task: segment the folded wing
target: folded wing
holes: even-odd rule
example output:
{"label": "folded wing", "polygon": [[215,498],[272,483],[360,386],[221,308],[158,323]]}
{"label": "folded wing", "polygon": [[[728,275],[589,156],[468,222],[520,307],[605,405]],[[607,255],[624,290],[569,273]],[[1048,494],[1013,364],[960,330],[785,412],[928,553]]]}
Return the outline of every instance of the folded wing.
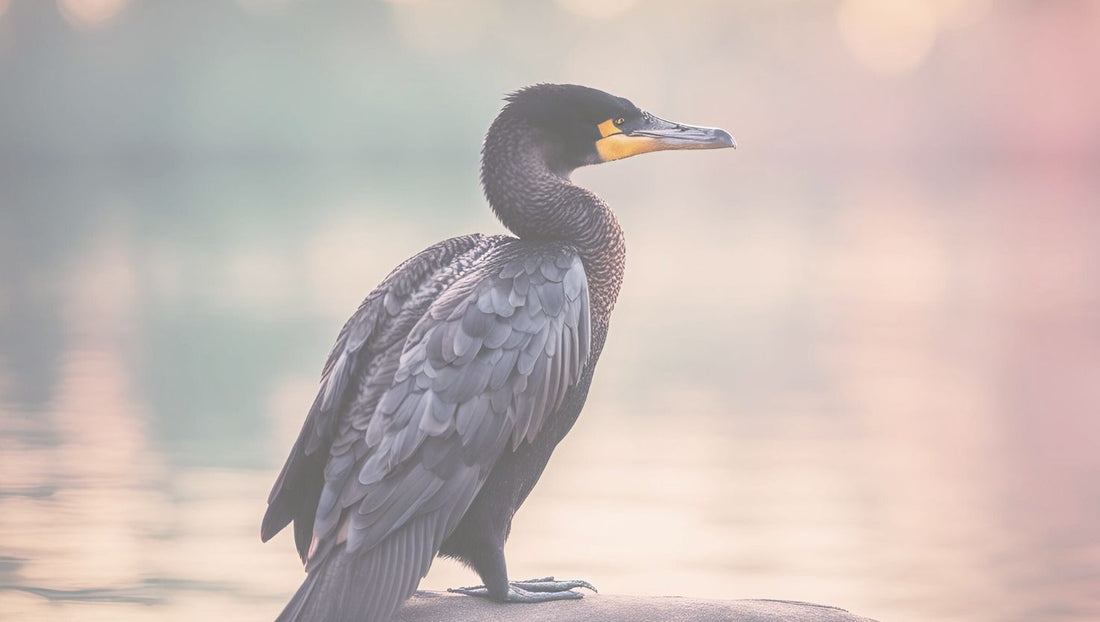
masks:
{"label": "folded wing", "polygon": [[[537,436],[545,422],[562,404],[570,388],[576,385],[588,360],[590,341],[588,288],[583,265],[573,249],[561,244],[516,241],[503,246],[439,294],[409,333],[392,367],[392,380],[378,398],[372,416],[342,420],[330,446],[306,568],[332,585],[320,587],[309,579],[287,609],[339,617],[340,609],[306,601],[322,598],[384,617],[414,590],[446,536],[455,528],[500,456]],[[379,566],[385,557],[385,573],[362,575],[362,569]],[[343,566],[341,579],[331,569]]]}

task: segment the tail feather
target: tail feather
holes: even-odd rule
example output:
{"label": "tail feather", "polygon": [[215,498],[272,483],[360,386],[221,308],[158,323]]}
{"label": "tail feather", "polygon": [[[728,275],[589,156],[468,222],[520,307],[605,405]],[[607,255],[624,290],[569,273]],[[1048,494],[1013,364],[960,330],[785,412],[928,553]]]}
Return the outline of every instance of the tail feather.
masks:
{"label": "tail feather", "polygon": [[427,572],[443,537],[437,528],[438,514],[433,513],[413,520],[370,550],[348,552],[343,544],[329,552],[325,559],[309,572],[308,576],[279,616],[276,622],[388,622],[404,601],[411,596],[420,580]]}

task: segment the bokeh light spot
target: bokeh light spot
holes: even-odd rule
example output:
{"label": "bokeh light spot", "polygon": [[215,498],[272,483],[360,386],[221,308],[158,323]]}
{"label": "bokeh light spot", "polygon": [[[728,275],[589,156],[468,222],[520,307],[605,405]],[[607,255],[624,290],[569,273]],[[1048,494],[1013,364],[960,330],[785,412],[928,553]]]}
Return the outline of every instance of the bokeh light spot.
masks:
{"label": "bokeh light spot", "polygon": [[987,16],[992,6],[991,0],[936,0],[927,4],[935,14],[939,26],[943,28],[959,28],[973,25]]}
{"label": "bokeh light spot", "polygon": [[125,5],[127,0],[58,0],[58,8],[65,19],[71,24],[77,27],[94,27],[104,24],[116,15]]}
{"label": "bokeh light spot", "polygon": [[495,4],[483,0],[460,2],[424,2],[420,0],[391,1],[396,28],[404,43],[421,53],[444,58],[452,57],[456,54],[466,52],[483,40],[496,17]]}
{"label": "bokeh light spot", "polygon": [[559,5],[571,13],[585,18],[598,19],[608,19],[620,15],[635,5],[638,0],[557,0]]}
{"label": "bokeh light spot", "polygon": [[929,53],[935,40],[937,30],[936,15],[930,5],[918,0],[845,0],[841,5],[837,14],[838,28],[846,46],[856,59],[873,70],[884,73],[899,73],[911,70],[919,66]]}

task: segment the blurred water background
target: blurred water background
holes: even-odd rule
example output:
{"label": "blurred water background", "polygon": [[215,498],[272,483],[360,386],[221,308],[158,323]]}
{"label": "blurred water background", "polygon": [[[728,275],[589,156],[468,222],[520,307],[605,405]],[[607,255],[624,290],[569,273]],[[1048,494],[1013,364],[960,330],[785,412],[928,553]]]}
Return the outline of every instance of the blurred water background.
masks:
{"label": "blurred water background", "polygon": [[[628,235],[628,274],[588,407],[517,519],[507,551],[512,576],[579,576],[612,593],[785,598],[829,603],[889,622],[1100,620],[1100,2],[1003,0],[677,1],[640,0],[308,2],[304,0],[0,0],[0,618],[14,620],[271,620],[303,577],[288,536],[261,546],[257,531],[268,491],[310,403],[324,357],[343,321],[390,267],[436,240],[477,230],[499,232],[476,183],[480,139],[506,91],[537,81],[581,82],[626,96],[662,117],[729,128],[742,144],[737,152],[658,154],[578,172],[576,178],[615,205]],[[422,585],[434,589],[477,581],[465,568],[440,560]]]}

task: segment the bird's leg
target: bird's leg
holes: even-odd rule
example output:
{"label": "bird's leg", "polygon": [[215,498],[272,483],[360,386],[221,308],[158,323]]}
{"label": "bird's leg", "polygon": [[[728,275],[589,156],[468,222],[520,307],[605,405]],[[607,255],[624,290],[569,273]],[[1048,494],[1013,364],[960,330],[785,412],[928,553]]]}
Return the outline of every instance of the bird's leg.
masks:
{"label": "bird's leg", "polygon": [[484,581],[484,585],[460,588],[452,588],[447,591],[472,596],[488,598],[498,602],[521,603],[533,603],[560,600],[582,599],[582,594],[573,590],[577,588],[584,588],[596,591],[595,587],[583,580],[555,580],[554,576],[522,581],[508,582],[503,551],[498,549],[491,556],[475,566]]}

